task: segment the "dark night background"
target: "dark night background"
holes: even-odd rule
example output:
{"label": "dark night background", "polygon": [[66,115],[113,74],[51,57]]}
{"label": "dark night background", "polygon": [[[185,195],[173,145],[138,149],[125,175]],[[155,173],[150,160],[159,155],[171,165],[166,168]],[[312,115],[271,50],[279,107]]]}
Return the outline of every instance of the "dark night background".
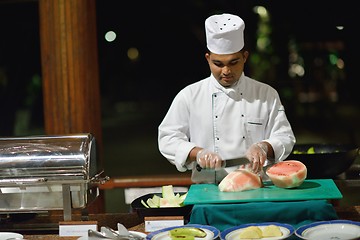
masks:
{"label": "dark night background", "polygon": [[[145,174],[176,173],[176,169],[161,156],[157,148],[157,127],[164,116],[174,96],[180,89],[188,84],[208,76],[210,72],[204,56],[205,50],[204,21],[210,14],[226,12],[240,15],[244,19],[246,26],[246,38],[251,57],[246,66],[245,73],[250,76],[274,86],[278,90],[299,143],[350,143],[359,146],[360,142],[359,123],[360,119],[357,63],[359,54],[357,12],[354,1],[265,1],[241,0],[141,1],[97,0],[97,20],[100,79],[102,106],[103,139],[105,155],[105,172],[110,176],[140,175]],[[43,133],[38,5],[37,1],[25,0],[0,0],[0,107],[2,111],[0,125],[0,136],[12,136],[38,134]],[[266,7],[270,17],[265,28],[270,45],[264,50],[259,50],[256,44],[264,26],[253,9],[257,4]],[[299,57],[297,61],[303,67],[305,74],[301,76],[291,77],[289,71],[295,48]],[[139,49],[139,58],[133,62],[128,58],[127,51],[131,47]],[[111,30],[116,32],[117,36],[114,42],[106,42],[104,38],[105,33]],[[344,62],[344,68],[340,69],[329,61],[331,55]],[[337,24],[345,27],[343,31],[335,30]]]}
{"label": "dark night background", "polygon": [[[136,1],[129,1],[123,4],[115,0],[97,0],[97,20],[100,76],[105,148],[122,139],[121,146],[134,142],[151,141],[151,145],[145,143],[154,158],[162,158],[157,151],[156,141],[157,127],[175,95],[183,86],[210,75],[204,56],[205,47],[204,28],[204,20],[213,13],[229,12],[240,15],[245,20],[247,46],[255,60],[250,60],[246,66],[246,74],[271,85],[278,89],[299,141],[346,141],[358,144],[358,125],[351,125],[357,118],[359,102],[357,87],[356,59],[359,48],[355,36],[356,26],[356,8],[348,1],[337,3],[326,1],[237,1],[233,0],[221,1],[144,1],[140,3]],[[37,1],[4,1],[0,2],[0,82],[2,118],[0,130],[0,135],[5,136],[25,135],[42,133],[43,122],[42,109],[38,5]],[[252,10],[257,4],[267,8],[270,17],[267,23],[269,47],[262,52],[255,47],[260,31],[260,17]],[[301,77],[290,77],[288,72],[290,61],[290,41],[296,47],[306,74]],[[344,70],[335,69],[328,61],[328,54],[335,54],[345,62]],[[127,55],[127,50],[132,47],[138,48],[139,58],[132,62]],[[114,42],[106,42],[103,35],[110,30],[116,32],[117,36]],[[327,90],[334,85],[332,89],[336,94],[336,100],[329,101]],[[310,139],[302,139],[303,132],[309,132],[321,136]],[[328,129],[336,130],[335,136],[324,136]],[[340,24],[345,26],[344,31],[336,31],[335,26]],[[315,100],[300,100],[305,96],[310,96],[315,95]],[[139,158],[149,155],[146,149]],[[163,164],[167,166],[167,162],[161,160]],[[159,169],[154,167],[155,173]]]}

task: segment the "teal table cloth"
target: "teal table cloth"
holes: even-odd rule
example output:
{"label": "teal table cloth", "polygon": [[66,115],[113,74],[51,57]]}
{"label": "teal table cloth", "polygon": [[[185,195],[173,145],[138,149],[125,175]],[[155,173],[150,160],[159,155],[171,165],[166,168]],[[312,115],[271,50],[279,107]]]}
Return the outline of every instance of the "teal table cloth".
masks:
{"label": "teal table cloth", "polygon": [[306,200],[304,201],[276,202],[259,202],[247,203],[225,204],[202,204],[194,205],[192,211],[189,222],[189,224],[197,224],[210,225],[222,231],[228,228],[249,223],[276,222],[283,223],[292,225],[295,229],[305,224],[308,224],[317,221],[325,221],[339,219],[333,205],[326,200]]}

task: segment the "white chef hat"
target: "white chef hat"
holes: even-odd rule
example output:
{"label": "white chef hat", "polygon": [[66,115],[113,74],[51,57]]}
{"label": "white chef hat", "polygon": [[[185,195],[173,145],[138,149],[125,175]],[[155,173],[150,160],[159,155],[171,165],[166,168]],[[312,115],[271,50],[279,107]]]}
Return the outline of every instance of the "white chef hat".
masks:
{"label": "white chef hat", "polygon": [[224,13],[225,14],[213,15],[206,19],[205,24],[207,47],[210,51],[216,54],[230,54],[235,53],[241,50],[244,46],[244,34],[245,24],[243,20],[239,17],[235,15]]}

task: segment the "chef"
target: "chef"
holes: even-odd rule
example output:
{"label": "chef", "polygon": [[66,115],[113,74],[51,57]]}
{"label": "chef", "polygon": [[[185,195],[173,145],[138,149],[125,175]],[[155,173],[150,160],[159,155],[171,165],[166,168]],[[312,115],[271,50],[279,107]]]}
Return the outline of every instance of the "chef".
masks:
{"label": "chef", "polygon": [[205,21],[205,31],[208,51],[204,54],[212,74],[208,77],[185,87],[176,95],[168,111],[158,129],[158,146],[162,155],[181,172],[192,170],[192,181],[196,183],[218,183],[230,172],[244,166],[237,166],[227,167],[225,160],[237,157],[246,157],[250,162],[245,167],[258,174],[263,174],[263,166],[284,160],[291,152],[296,140],[277,91],[270,86],[245,75],[244,66],[249,56],[249,52],[244,48],[244,36],[245,22],[238,16],[225,13],[210,16]]}

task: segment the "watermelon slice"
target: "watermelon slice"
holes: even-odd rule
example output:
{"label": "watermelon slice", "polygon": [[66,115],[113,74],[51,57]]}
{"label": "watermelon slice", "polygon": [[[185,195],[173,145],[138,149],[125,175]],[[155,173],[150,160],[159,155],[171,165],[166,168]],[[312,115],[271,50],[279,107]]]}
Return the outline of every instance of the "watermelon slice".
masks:
{"label": "watermelon slice", "polygon": [[146,200],[148,201],[146,202],[149,207],[152,208],[156,208],[160,207],[160,197],[156,195],[153,195],[153,197]]}
{"label": "watermelon slice", "polygon": [[279,162],[270,167],[266,170],[266,173],[275,186],[282,188],[294,188],[299,186],[303,183],[307,176],[307,169],[306,165],[299,161],[295,160],[284,160],[286,161]]}
{"label": "watermelon slice", "polygon": [[[178,193],[175,195],[173,187],[173,185],[166,185],[162,187],[162,198],[160,198],[160,207],[180,207],[182,204],[185,198]],[[186,198],[186,196],[184,193],[183,196],[184,194]]]}
{"label": "watermelon slice", "polygon": [[220,191],[225,192],[235,192],[249,190],[256,189],[262,187],[262,181],[260,177],[256,174],[248,170],[244,169],[238,169],[238,170],[231,172],[219,183],[218,187]]}
{"label": "watermelon slice", "polygon": [[174,198],[175,196],[173,188],[173,185],[164,185],[166,186],[162,186],[162,197],[167,199]]}

